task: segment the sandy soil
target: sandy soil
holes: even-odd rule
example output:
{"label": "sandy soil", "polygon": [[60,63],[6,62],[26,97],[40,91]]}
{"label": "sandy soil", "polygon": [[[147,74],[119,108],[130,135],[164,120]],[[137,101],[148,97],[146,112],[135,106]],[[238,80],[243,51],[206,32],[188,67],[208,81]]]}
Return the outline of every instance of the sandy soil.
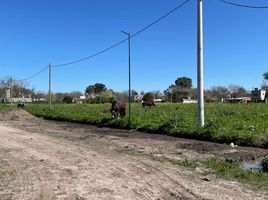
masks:
{"label": "sandy soil", "polygon": [[18,117],[12,118],[12,114],[6,115],[4,120],[0,118],[0,199],[77,199],[123,199],[161,199],[165,200],[176,199],[268,199],[267,191],[259,190],[240,183],[218,178],[207,169],[198,168],[194,170],[187,168],[157,161],[149,158],[163,156],[174,159],[202,159],[213,157],[238,161],[260,156],[266,154],[268,150],[252,148],[232,148],[226,145],[182,139],[159,135],[148,134],[132,131],[104,128],[93,126],[62,122],[40,120],[26,114],[22,118],[18,109],[15,113]]}

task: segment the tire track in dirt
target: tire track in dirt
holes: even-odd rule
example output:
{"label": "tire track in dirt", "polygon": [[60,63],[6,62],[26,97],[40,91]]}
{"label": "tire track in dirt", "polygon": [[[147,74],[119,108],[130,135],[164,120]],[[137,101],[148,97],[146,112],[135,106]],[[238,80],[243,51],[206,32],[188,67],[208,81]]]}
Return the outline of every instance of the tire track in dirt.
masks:
{"label": "tire track in dirt", "polygon": [[[4,134],[9,137],[6,137],[9,143],[2,141],[1,145],[1,149],[8,149],[8,153],[4,154],[5,155],[1,154],[1,157],[8,163],[10,167],[15,169],[17,178],[17,181],[19,181],[19,185],[13,187],[19,191],[13,192],[16,194],[14,199],[52,199],[52,195],[51,188],[47,183],[46,179],[50,178],[49,173],[42,177],[40,170],[44,170],[40,165],[38,160],[34,160],[29,158],[25,159],[26,158],[20,155],[22,154],[26,155],[28,153],[24,150],[24,146],[19,144],[15,142],[17,138],[11,137],[13,134],[18,133],[14,130],[12,130],[1,127],[0,131],[1,137]],[[31,165],[34,164],[34,166]]]}
{"label": "tire track in dirt", "polygon": [[[52,163],[51,169],[56,173],[64,175],[60,177],[54,176],[50,177],[55,181],[58,182],[58,188],[53,190],[53,186],[47,189],[47,183],[38,183],[43,187],[37,194],[33,194],[34,192],[30,185],[32,185],[30,178],[24,173],[22,168],[19,168],[19,165],[26,165],[25,168],[30,167],[28,163],[28,165],[17,157],[15,163],[13,158],[8,161],[18,170],[18,174],[23,177],[21,185],[28,185],[28,187],[21,187],[22,192],[20,198],[21,199],[28,199],[29,196],[38,196],[43,199],[51,199],[51,196],[47,195],[53,193],[60,197],[66,197],[76,195],[72,192],[68,191],[63,191],[64,185],[63,187],[62,182],[70,188],[75,187],[72,180],[76,178],[76,182],[86,182],[81,186],[87,189],[89,188],[85,186],[90,183],[84,173],[89,170],[94,171],[95,175],[95,179],[101,180],[106,187],[98,190],[100,194],[92,194],[98,197],[102,197],[106,193],[112,193],[118,195],[122,192],[119,186],[115,185],[109,190],[110,184],[114,184],[115,180],[113,180],[115,174],[118,174],[116,179],[120,184],[118,185],[128,185],[128,191],[132,191],[129,196],[128,192],[123,192],[127,197],[131,198],[146,199],[151,199],[153,195],[158,195],[153,191],[163,190],[161,184],[149,184],[150,181],[155,179],[142,180],[145,174],[141,173],[140,176],[133,166],[137,165],[136,160],[127,160],[130,159],[121,155],[114,158],[112,154],[107,156],[98,152],[91,151],[82,147],[77,147],[76,145],[70,144],[70,141],[55,140],[53,141],[49,138],[38,135],[39,136],[30,135],[25,132],[10,128],[1,127],[1,134],[5,134],[12,142],[14,148],[21,148],[24,155],[24,159],[30,160],[29,156],[36,157],[35,160],[43,159],[42,164]],[[142,164],[142,167],[148,171],[150,176],[153,176],[162,181],[168,181],[165,174],[159,173],[159,171],[151,170],[151,166]],[[50,173],[44,174],[36,173],[32,170],[31,172],[35,179],[41,180]],[[181,196],[188,192],[182,190],[177,192]],[[51,152],[45,152],[53,146],[54,150]],[[163,195],[168,195],[171,199],[175,199],[167,192]],[[74,161],[80,160],[77,165],[74,165]],[[41,146],[48,146],[45,149],[39,148]],[[73,159],[69,159],[65,156],[66,154]],[[59,169],[61,164],[65,167]],[[97,163],[94,159],[98,156]],[[91,194],[85,194],[88,198]],[[37,149],[42,151],[37,153]],[[86,193],[82,191],[81,194]]]}
{"label": "tire track in dirt", "polygon": [[[229,194],[225,194],[224,198],[246,199],[243,197],[254,198],[254,192],[245,190],[245,195],[236,193],[243,191],[237,183],[232,183],[232,187],[224,188],[230,183],[211,180],[211,182],[205,182],[199,179],[196,173],[185,169],[151,160],[145,157],[139,156],[135,156],[116,152],[116,149],[122,147],[122,144],[118,145],[105,135],[101,137],[89,129],[79,127],[71,128],[69,124],[59,126],[55,123],[46,123],[35,126],[27,127],[23,126],[9,127],[0,125],[0,139],[1,137],[0,149],[8,149],[8,153],[5,154],[0,151],[0,155],[8,161],[15,168],[19,171],[23,183],[28,183],[27,187],[18,184],[13,185],[18,188],[14,197],[20,197],[15,199],[122,199],[156,199],[160,200],[191,199],[222,199],[219,193],[224,192]],[[116,141],[124,143],[124,141],[118,140],[113,137]],[[231,193],[234,186],[235,192]],[[21,195],[19,190],[24,190]]]}

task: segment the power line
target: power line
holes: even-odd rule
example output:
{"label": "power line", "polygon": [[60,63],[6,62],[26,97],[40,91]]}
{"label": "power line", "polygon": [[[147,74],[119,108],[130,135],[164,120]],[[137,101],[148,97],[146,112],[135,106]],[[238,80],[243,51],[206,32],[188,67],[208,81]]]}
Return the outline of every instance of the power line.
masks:
{"label": "power line", "polygon": [[247,8],[260,9],[268,9],[268,6],[259,6],[249,5],[234,3],[229,1],[223,0],[218,0],[221,1],[223,3],[228,4],[234,6]]}
{"label": "power line", "polygon": [[[116,43],[111,46],[100,51],[83,58],[68,62],[60,64],[51,65],[51,67],[60,67],[70,65],[84,61],[90,59],[108,51],[118,46],[128,40],[128,38],[126,38]],[[149,28],[165,18],[183,6],[191,0],[187,0],[182,3],[156,20],[150,24],[146,26],[132,35],[131,38],[135,37],[136,36]],[[36,73],[26,78],[14,81],[25,81],[33,78],[38,75],[44,71],[49,67],[47,66],[46,66]]]}
{"label": "power line", "polygon": [[[118,46],[128,40],[128,38],[127,38],[123,40],[119,42],[118,42],[113,45],[98,52],[88,56],[84,58],[79,59],[65,63],[52,65],[52,67],[60,67],[68,65],[70,65],[84,61],[90,59],[99,55],[106,52],[107,51],[117,46]],[[131,38],[135,37],[136,36],[142,32],[146,30],[157,23],[165,18],[169,15],[171,14],[183,6],[191,0],[187,0],[177,6],[173,9],[162,16],[150,24],[146,26],[132,35]]]}
{"label": "power line", "polygon": [[152,26],[165,18],[180,8],[190,1],[191,0],[187,0],[185,1],[170,11],[153,22],[140,30],[133,34],[131,37],[132,38],[144,31]]}
{"label": "power line", "polygon": [[70,65],[81,62],[85,60],[87,60],[91,58],[96,57],[96,56],[101,54],[117,46],[128,40],[129,39],[125,39],[109,47],[98,52],[84,58],[79,59],[65,63],[61,64],[52,65],[52,67],[60,67],[68,65]]}
{"label": "power line", "polygon": [[16,81],[25,81],[33,78],[38,75],[44,71],[49,67],[47,66],[41,69],[41,70],[30,76],[26,78],[18,80],[13,80]]}

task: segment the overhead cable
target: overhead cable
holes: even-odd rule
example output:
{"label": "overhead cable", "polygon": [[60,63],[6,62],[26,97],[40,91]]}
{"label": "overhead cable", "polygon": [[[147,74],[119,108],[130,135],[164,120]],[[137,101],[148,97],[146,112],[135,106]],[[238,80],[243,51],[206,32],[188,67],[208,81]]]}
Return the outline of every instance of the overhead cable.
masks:
{"label": "overhead cable", "polygon": [[70,65],[81,62],[85,60],[87,60],[91,58],[96,57],[96,56],[101,54],[117,46],[128,40],[128,39],[129,38],[125,39],[109,47],[98,52],[88,56],[87,57],[72,61],[65,63],[53,65],[50,66],[55,67],[60,67],[68,65]]}
{"label": "overhead cable", "polygon": [[[123,43],[129,39],[127,38],[125,39],[120,41],[111,46],[100,51],[96,53],[90,55],[86,57],[72,61],[65,63],[52,65],[52,67],[60,67],[68,65],[73,65],[71,64],[79,63],[79,62],[87,60],[97,56],[113,48]],[[162,16],[150,24],[146,26],[129,37],[133,38],[139,34],[152,26],[165,18],[169,15],[171,14],[183,6],[191,0],[187,0],[177,6],[173,9]]]}
{"label": "overhead cable", "polygon": [[18,80],[13,80],[16,81],[25,81],[33,78],[38,75],[44,71],[49,67],[47,66],[41,69],[41,70],[34,74],[26,78]]}
{"label": "overhead cable", "polygon": [[177,10],[190,1],[191,0],[187,0],[185,1],[170,11],[168,12],[164,15],[159,18],[150,24],[138,31],[131,36],[131,38],[132,38],[144,31],[152,26],[165,18],[169,15],[176,11]]}
{"label": "overhead cable", "polygon": [[249,5],[234,3],[229,1],[223,0],[219,0],[220,2],[234,6],[247,8],[260,9],[268,9],[268,6],[261,6]]}
{"label": "overhead cable", "polygon": [[[128,38],[126,38],[116,43],[111,46],[100,51],[83,58],[72,61],[66,63],[51,65],[51,67],[60,67],[70,65],[84,61],[90,59],[108,51],[113,48],[120,45],[121,44],[128,40]],[[149,28],[163,19],[177,10],[183,6],[191,0],[187,0],[185,1],[176,7],[159,18],[150,24],[133,34],[131,37],[132,38],[136,36],[142,32]],[[17,80],[15,81],[25,81],[33,78],[38,75],[44,71],[49,67],[47,66],[46,66],[36,73],[28,77],[23,79]]]}

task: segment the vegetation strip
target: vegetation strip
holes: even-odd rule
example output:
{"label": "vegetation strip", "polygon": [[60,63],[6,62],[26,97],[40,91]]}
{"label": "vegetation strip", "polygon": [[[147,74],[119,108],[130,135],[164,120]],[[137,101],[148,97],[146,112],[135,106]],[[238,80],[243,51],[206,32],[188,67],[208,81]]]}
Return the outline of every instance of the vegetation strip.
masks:
{"label": "vegetation strip", "polygon": [[[145,154],[144,152],[140,152],[132,149],[126,149],[122,150],[116,150],[120,153],[125,153],[139,156],[139,155],[147,157],[153,160],[163,162],[170,163],[174,165],[181,166],[192,169],[203,168],[210,169],[209,174],[214,174],[222,178],[229,180],[238,181],[242,183],[248,184],[257,188],[268,189],[268,173],[262,172],[255,172],[250,170],[246,170],[242,169],[238,163],[233,163],[222,161],[216,159],[200,160],[187,160],[189,159],[179,160],[173,159],[162,156],[157,156],[149,154]],[[210,179],[205,179],[208,180]]]}
{"label": "vegetation strip", "polygon": [[[196,105],[191,104],[171,103],[160,103],[152,108],[144,108],[137,103],[132,105],[131,120],[131,127],[137,130],[171,135],[179,137],[191,138],[230,144],[252,146],[268,148],[268,106],[264,104],[206,104],[206,116],[205,127],[201,128],[196,125]],[[57,104],[53,105],[50,112],[47,105],[26,105],[25,109],[32,114],[36,116],[48,119],[86,123],[121,128],[128,128],[128,118],[112,119],[111,114],[107,112],[112,104]]]}

